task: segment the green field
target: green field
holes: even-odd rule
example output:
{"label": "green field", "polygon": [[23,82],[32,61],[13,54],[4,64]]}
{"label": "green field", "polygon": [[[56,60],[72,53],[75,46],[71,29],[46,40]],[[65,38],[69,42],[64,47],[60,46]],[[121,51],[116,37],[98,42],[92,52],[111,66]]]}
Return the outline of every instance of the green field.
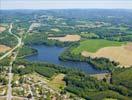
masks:
{"label": "green field", "polygon": [[100,49],[104,47],[113,46],[121,46],[121,45],[125,43],[123,42],[119,42],[106,40],[100,39],[91,39],[89,40],[81,41],[78,47],[74,48],[73,47],[72,54],[78,54],[82,52],[83,51],[95,52]]}
{"label": "green field", "polygon": [[90,39],[95,38],[99,38],[99,36],[97,34],[93,33],[81,33],[80,35],[81,37]]}
{"label": "green field", "polygon": [[108,27],[108,29],[118,29],[122,31],[126,31],[128,28],[129,27],[122,26],[116,27],[118,26],[110,26],[112,27]]}

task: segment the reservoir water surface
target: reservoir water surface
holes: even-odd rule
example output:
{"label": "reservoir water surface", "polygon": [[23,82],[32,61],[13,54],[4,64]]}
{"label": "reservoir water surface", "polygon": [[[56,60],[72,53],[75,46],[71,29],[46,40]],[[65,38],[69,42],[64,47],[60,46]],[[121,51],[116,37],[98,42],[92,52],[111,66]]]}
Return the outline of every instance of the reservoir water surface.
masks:
{"label": "reservoir water surface", "polygon": [[31,47],[37,50],[38,50],[38,54],[36,54],[26,57],[27,60],[32,61],[47,62],[52,64],[61,65],[65,67],[74,68],[85,72],[91,74],[99,73],[103,73],[105,71],[101,71],[94,68],[89,64],[85,62],[81,62],[65,61],[61,61],[58,59],[59,55],[63,52],[65,48],[64,48],[53,46],[38,45],[35,45]]}

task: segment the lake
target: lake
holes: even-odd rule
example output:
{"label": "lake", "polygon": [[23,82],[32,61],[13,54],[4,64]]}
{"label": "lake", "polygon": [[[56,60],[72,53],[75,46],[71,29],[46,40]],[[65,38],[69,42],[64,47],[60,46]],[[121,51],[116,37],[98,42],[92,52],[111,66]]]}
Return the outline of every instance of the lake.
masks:
{"label": "lake", "polygon": [[94,68],[89,64],[85,62],[80,62],[66,61],[62,61],[58,59],[59,55],[63,52],[65,48],[53,46],[38,45],[35,45],[31,47],[37,50],[38,50],[38,54],[36,54],[26,57],[25,58],[30,61],[37,61],[46,62],[58,65],[61,65],[65,67],[74,68],[85,72],[91,74],[100,73],[107,72],[105,71],[100,71]]}

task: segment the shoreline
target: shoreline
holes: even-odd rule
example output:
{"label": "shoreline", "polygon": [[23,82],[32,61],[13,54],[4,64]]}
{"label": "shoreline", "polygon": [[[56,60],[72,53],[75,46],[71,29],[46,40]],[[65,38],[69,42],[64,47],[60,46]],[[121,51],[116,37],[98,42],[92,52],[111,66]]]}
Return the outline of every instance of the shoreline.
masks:
{"label": "shoreline", "polygon": [[[83,62],[86,63],[91,66],[91,67],[97,71],[99,72],[93,73],[89,73],[82,70],[82,72],[86,72],[85,73],[93,75],[94,74],[98,74],[109,73],[109,71],[107,70],[101,70],[95,67],[93,67],[95,66],[85,61],[73,60],[64,60],[60,59],[59,55],[60,56],[59,54],[58,58],[60,61],[67,62],[74,62],[72,63],[81,62],[79,63]],[[33,53],[28,55],[25,55],[17,58],[21,58],[29,60],[27,59],[29,56],[36,55],[39,53],[37,52]],[[56,64],[54,65],[58,65],[60,64]],[[65,67],[64,64],[63,67]],[[79,69],[77,68],[76,68],[77,70]],[[42,62],[41,60],[40,62]],[[53,62],[52,64],[54,64]],[[72,66],[71,67],[72,69]],[[81,67],[81,66],[80,65],[80,67]]]}
{"label": "shoreline", "polygon": [[37,52],[30,54],[21,56],[17,58],[23,58],[28,57],[33,55],[37,55],[39,53]]}

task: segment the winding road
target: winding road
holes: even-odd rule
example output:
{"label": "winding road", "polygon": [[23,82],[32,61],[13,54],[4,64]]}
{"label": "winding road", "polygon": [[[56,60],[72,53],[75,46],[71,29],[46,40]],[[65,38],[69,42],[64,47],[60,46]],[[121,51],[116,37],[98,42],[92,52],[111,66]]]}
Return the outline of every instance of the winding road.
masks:
{"label": "winding road", "polygon": [[15,50],[19,47],[20,47],[20,46],[22,42],[22,38],[18,37],[17,35],[13,34],[11,30],[12,30],[13,24],[12,22],[10,25],[9,31],[8,32],[16,38],[17,38],[18,42],[18,44],[13,48],[2,56],[0,57],[0,61],[1,60],[8,56]]}
{"label": "winding road", "polygon": [[[12,70],[13,62],[15,61],[19,51],[18,47],[19,48],[23,45],[22,38],[22,37],[17,36],[17,35],[12,33],[13,23],[11,23],[9,27],[9,28],[8,32],[14,37],[16,38],[18,42],[16,46],[14,47],[9,51],[2,56],[0,57],[0,61],[9,56],[12,55],[11,60],[9,65],[8,78],[9,82],[8,80],[8,84],[7,97],[6,95],[7,99],[8,100],[12,100],[12,96],[13,98],[12,93],[12,82],[11,84],[13,76]],[[29,33],[32,29],[33,28],[32,25],[33,24],[31,24],[27,32],[26,33]],[[32,95],[32,100],[34,100],[33,94],[30,87],[30,92]],[[24,35],[23,39],[26,38],[27,35],[25,34],[25,37]]]}

